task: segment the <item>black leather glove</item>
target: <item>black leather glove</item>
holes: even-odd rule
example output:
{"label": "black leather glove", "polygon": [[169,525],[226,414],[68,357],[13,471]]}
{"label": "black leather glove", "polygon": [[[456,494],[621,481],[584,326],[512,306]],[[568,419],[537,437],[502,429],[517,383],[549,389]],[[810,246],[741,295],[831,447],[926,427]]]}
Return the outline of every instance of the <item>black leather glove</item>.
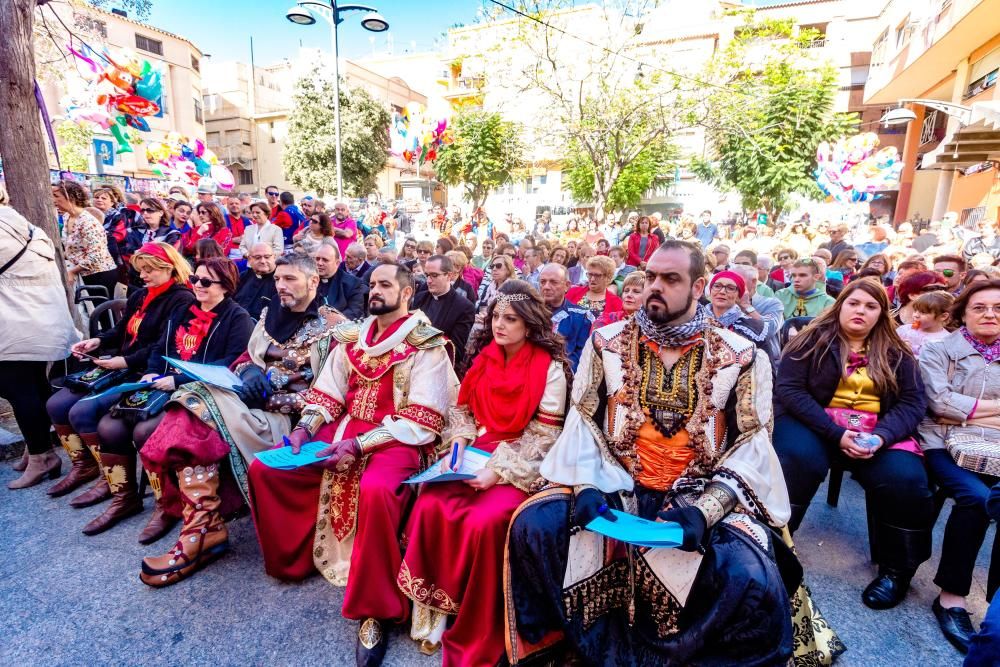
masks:
{"label": "black leather glove", "polygon": [[677,523],[682,527],[684,535],[683,543],[679,548],[685,551],[704,551],[703,542],[707,528],[707,523],[703,513],[697,507],[689,506],[690,507],[675,508],[657,513],[658,517],[664,521]]}
{"label": "black leather glove", "polygon": [[[572,524],[584,529],[593,519],[600,515],[611,521],[617,521],[616,517],[607,509],[608,505],[605,495],[596,488],[586,488],[575,497],[574,514]],[[601,513],[602,507],[606,509]]]}
{"label": "black leather glove", "polygon": [[257,404],[261,405],[265,402],[272,392],[270,383],[262,369],[255,365],[250,365],[243,370],[240,374],[240,378],[243,383],[240,394],[241,398],[250,406]]}

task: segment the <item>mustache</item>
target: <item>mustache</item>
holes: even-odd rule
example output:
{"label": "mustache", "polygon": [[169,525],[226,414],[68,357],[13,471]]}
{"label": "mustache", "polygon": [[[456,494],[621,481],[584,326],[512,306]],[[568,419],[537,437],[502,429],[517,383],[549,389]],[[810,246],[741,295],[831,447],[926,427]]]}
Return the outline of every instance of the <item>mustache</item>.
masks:
{"label": "mustache", "polygon": [[654,300],[659,302],[665,306],[667,305],[666,301],[660,296],[655,294],[651,294],[646,301],[648,303],[654,301]]}

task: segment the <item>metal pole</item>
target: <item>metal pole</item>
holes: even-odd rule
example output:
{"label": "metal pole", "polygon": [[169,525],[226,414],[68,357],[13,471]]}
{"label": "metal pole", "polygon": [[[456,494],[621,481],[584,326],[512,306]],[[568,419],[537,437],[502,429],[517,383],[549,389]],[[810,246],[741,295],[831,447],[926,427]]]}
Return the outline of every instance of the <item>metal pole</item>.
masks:
{"label": "metal pole", "polygon": [[335,74],[335,98],[334,102],[335,122],[335,153],[337,177],[337,194],[338,200],[343,200],[342,160],[341,155],[341,126],[340,103],[339,67],[338,32],[339,17],[336,0],[330,0],[332,12],[332,44]]}

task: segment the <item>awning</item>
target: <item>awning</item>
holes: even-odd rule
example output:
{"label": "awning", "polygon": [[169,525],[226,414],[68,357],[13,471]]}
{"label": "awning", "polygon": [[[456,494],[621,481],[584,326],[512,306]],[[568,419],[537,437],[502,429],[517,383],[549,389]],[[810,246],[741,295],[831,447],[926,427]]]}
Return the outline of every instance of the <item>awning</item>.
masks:
{"label": "awning", "polygon": [[995,101],[973,103],[969,123],[960,127],[945,138],[936,149],[924,155],[920,169],[958,170],[989,161],[1000,161],[1000,102]]}

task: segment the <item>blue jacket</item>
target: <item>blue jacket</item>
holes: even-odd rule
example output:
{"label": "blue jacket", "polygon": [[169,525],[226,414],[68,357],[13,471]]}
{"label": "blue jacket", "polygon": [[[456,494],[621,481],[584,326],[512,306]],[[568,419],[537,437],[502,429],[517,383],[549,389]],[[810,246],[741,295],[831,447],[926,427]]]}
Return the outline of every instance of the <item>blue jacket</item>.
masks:
{"label": "blue jacket", "polygon": [[566,355],[570,362],[572,370],[576,371],[582,351],[588,340],[594,319],[589,309],[582,308],[564,299],[560,307],[553,309],[552,319],[554,330],[565,338]]}

